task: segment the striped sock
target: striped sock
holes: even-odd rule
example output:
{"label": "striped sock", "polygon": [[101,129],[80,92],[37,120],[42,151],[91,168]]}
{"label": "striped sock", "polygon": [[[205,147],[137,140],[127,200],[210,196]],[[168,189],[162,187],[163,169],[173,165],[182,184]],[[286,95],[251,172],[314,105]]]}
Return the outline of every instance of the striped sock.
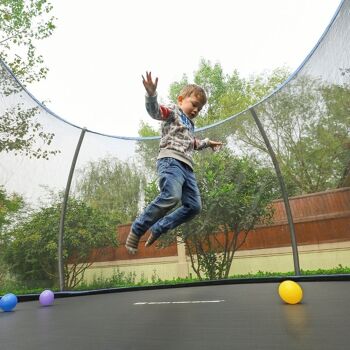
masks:
{"label": "striped sock", "polygon": [[141,238],[131,231],[130,232],[127,238],[125,246],[129,253],[130,254],[136,254],[138,248],[138,244],[140,239]]}

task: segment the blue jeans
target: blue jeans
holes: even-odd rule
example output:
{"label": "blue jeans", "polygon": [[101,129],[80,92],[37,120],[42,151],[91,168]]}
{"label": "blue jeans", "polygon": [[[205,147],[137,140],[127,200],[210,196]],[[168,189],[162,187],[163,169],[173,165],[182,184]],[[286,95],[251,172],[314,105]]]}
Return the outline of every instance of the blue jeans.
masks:
{"label": "blue jeans", "polygon": [[[170,230],[191,219],[201,211],[201,199],[195,176],[193,170],[187,165],[173,158],[160,158],[157,163],[157,169],[159,180],[160,193],[156,199],[148,205],[144,211],[134,222],[132,226],[132,231],[140,237],[150,228],[152,233],[157,238],[162,234]],[[182,205],[175,210],[167,214],[172,209],[176,206],[180,201]]]}

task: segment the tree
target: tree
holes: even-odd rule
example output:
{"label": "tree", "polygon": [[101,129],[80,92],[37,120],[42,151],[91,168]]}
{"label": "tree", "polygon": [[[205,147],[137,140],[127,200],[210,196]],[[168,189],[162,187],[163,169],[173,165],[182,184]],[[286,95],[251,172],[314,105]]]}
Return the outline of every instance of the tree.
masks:
{"label": "tree", "polygon": [[101,210],[108,215],[115,225],[128,223],[133,220],[137,216],[139,203],[141,199],[141,187],[145,180],[141,170],[137,169],[135,165],[123,162],[115,158],[111,158],[107,157],[96,162],[91,162],[79,171],[76,188],[76,196],[93,208]]}
{"label": "tree", "polygon": [[0,233],[2,232],[3,228],[11,223],[11,214],[18,212],[18,211],[23,205],[23,199],[18,195],[14,193],[15,194],[8,194],[4,187],[0,185]]}
{"label": "tree", "polygon": [[35,45],[37,41],[42,40],[52,35],[55,28],[55,23],[56,18],[50,15],[53,8],[51,4],[46,0],[34,0],[30,1],[20,0],[0,0],[0,55],[2,60],[6,61],[9,66],[16,76],[24,83],[31,83],[45,78],[48,70],[44,65],[43,56],[38,54]]}
{"label": "tree", "polygon": [[328,130],[328,133],[335,138],[339,147],[336,154],[336,162],[338,170],[336,173],[336,179],[339,179],[338,187],[345,187],[350,186],[350,109],[350,68],[341,69],[342,75],[348,77],[348,83],[341,85],[332,85],[324,86],[321,91],[327,107],[332,128]]}
{"label": "tree", "polygon": [[144,137],[149,137],[158,136],[159,134],[159,132],[154,130],[151,126],[143,121],[140,122],[139,130],[138,132],[139,136]]}
{"label": "tree", "polygon": [[[155,170],[155,166],[157,158],[159,151],[159,136],[160,132],[155,130],[149,125],[146,123],[142,122],[139,131],[139,135],[144,138],[137,142],[136,150],[138,163],[142,165],[144,175],[148,182],[153,180],[156,176]],[[151,137],[151,139],[144,139],[147,137]]]}
{"label": "tree", "polygon": [[[138,161],[143,167],[145,169],[146,177],[150,178],[154,177],[155,173],[154,174],[155,165],[159,150],[159,137],[160,131],[154,129],[148,124],[144,122],[141,122],[140,127],[138,132],[139,136],[144,138],[137,143],[137,147],[136,152],[139,156]],[[151,138],[146,140],[145,138]]]}
{"label": "tree", "polygon": [[[22,222],[18,224],[6,233],[6,244],[4,252],[4,260],[17,280],[28,287],[49,287],[57,285],[58,278],[57,267],[57,235],[59,228],[62,201],[56,198],[50,206],[44,207],[32,213]],[[106,247],[112,247],[117,245],[115,227],[108,216],[101,210],[90,207],[78,200],[70,198],[68,206],[65,223],[65,232],[63,253],[65,268],[65,288],[73,288],[83,280],[85,271],[95,260],[97,256],[92,254],[94,250]]]}
{"label": "tree", "polygon": [[[228,277],[235,252],[242,246],[248,234],[256,224],[267,222],[271,219],[273,213],[270,204],[272,200],[279,197],[277,179],[270,169],[262,167],[248,158],[239,158],[233,155],[230,150],[226,149],[220,152],[211,154],[206,153],[197,157],[195,171],[202,199],[202,211],[200,215],[160,238],[160,245],[165,246],[175,241],[177,236],[185,243],[192,267],[199,279],[205,278],[214,279],[220,279]],[[153,199],[155,190],[154,184],[150,184],[147,192],[147,200]]]}
{"label": "tree", "polygon": [[[244,110],[260,100],[271,92],[289,76],[289,70],[284,67],[277,68],[271,72],[266,71],[260,74],[253,75],[246,79],[240,76],[239,72],[235,70],[230,74],[225,74],[220,63],[212,64],[210,60],[201,59],[198,69],[194,73],[194,82],[204,88],[208,97],[208,103],[197,118],[195,122],[197,128],[210,125],[216,122],[223,120]],[[171,84],[169,88],[169,100],[176,104],[178,95],[183,87],[189,83],[188,77],[184,74],[180,81],[176,81]],[[139,131],[145,131],[145,124]],[[152,128],[146,123],[147,129]],[[156,135],[160,132],[153,130]]]}
{"label": "tree", "polygon": [[[344,146],[349,130],[349,116],[346,105],[349,91],[346,87],[324,86],[319,80],[306,76],[300,76],[277,93],[274,97],[267,100],[255,109],[265,127],[269,139],[275,152],[285,180],[289,186],[289,195],[294,195],[317,192],[337,187],[346,166],[346,155],[347,151]],[[247,154],[252,154],[255,150],[259,158],[270,162],[266,146],[252,118],[248,118],[235,124],[236,130],[236,137],[240,142],[239,148],[245,150]]]}
{"label": "tree", "polygon": [[25,106],[24,103],[18,102],[18,103],[5,109],[0,116],[1,120],[0,125],[0,153],[5,152],[14,152],[15,155],[22,154],[31,158],[41,158],[48,159],[50,155],[54,155],[60,152],[58,150],[47,149],[47,146],[50,146],[54,137],[54,133],[49,132],[45,132],[43,127],[35,117],[40,112],[40,108],[38,106],[32,107]]}
{"label": "tree", "polygon": [[7,69],[3,63],[5,60],[16,77],[25,85],[45,78],[48,70],[44,65],[43,57],[37,53],[35,45],[37,41],[49,37],[55,28],[54,19],[50,14],[53,6],[45,0],[34,0],[30,1],[18,0],[0,0],[0,96],[1,100],[0,115],[0,152],[14,152],[15,155],[20,154],[33,158],[41,158],[48,159],[49,155],[55,155],[59,150],[48,149],[54,137],[54,133],[46,131],[38,119],[41,109],[36,103],[32,104],[27,101],[22,87]]}
{"label": "tree", "polygon": [[4,188],[0,185],[0,284],[4,282],[5,277],[8,271],[8,267],[6,265],[3,260],[4,249],[6,240],[4,236],[4,232],[9,225],[11,225],[13,215],[17,213],[21,209],[23,205],[23,199],[16,194],[8,194]]}
{"label": "tree", "polygon": [[232,155],[230,151],[227,150],[214,154],[208,159],[198,162],[195,170],[202,196],[203,208],[201,215],[179,228],[178,234],[182,237],[187,247],[193,269],[200,279],[202,271],[208,279],[219,279],[228,277],[235,252],[241,247],[250,231],[258,224],[269,222],[272,216],[271,201],[279,196],[277,181],[275,176],[270,169],[261,167],[247,158],[239,158]]}
{"label": "tree", "polygon": [[229,77],[228,81],[227,88],[217,101],[217,105],[213,113],[213,122],[225,119],[230,116],[232,116],[241,112],[258,102],[262,100],[278,87],[283,82],[286,80],[290,73],[288,68],[284,67],[279,67],[271,71],[266,71],[259,74],[252,75],[247,79],[240,78],[238,72],[235,71],[233,75]]}

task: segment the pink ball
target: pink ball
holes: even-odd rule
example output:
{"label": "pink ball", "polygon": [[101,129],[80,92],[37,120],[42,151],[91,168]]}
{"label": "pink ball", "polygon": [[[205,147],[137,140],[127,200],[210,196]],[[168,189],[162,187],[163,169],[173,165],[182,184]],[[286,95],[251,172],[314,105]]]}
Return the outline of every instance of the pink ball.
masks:
{"label": "pink ball", "polygon": [[53,304],[54,300],[54,293],[50,290],[45,290],[40,294],[39,299],[39,301],[42,306],[49,306]]}

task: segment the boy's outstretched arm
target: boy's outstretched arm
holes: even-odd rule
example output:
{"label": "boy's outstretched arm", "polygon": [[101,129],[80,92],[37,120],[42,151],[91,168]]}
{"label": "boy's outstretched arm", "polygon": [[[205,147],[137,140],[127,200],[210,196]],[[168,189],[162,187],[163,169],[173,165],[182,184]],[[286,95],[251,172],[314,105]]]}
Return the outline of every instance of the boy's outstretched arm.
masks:
{"label": "boy's outstretched arm", "polygon": [[168,118],[172,112],[169,108],[158,104],[156,91],[158,82],[158,78],[156,78],[154,82],[152,78],[151,72],[146,72],[146,79],[142,74],[143,84],[147,92],[146,99],[146,109],[149,115],[153,118],[157,120],[164,120]]}

